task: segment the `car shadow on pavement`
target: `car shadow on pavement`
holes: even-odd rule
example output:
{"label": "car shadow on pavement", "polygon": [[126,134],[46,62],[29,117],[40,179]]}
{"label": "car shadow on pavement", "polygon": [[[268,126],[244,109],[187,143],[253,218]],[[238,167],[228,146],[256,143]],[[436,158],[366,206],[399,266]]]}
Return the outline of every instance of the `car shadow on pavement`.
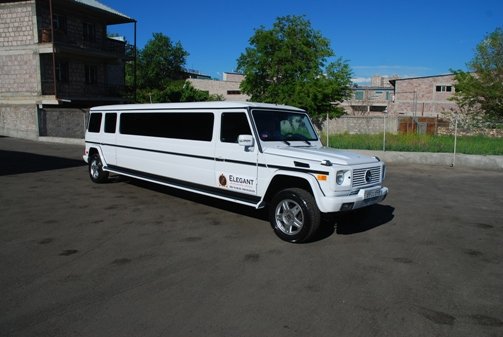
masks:
{"label": "car shadow on pavement", "polygon": [[[314,242],[326,239],[335,233],[338,235],[350,235],[368,231],[385,224],[391,221],[394,217],[394,207],[387,205],[376,204],[356,211],[323,215],[319,233],[308,242]],[[257,209],[227,201],[201,195],[156,184],[130,178],[120,176],[117,180],[129,183],[138,187],[144,188],[184,199],[211,207],[246,216],[267,222],[268,218],[267,209]]]}
{"label": "car shadow on pavement", "polygon": [[346,235],[355,234],[367,231],[385,224],[391,221],[394,217],[394,212],[395,208],[388,205],[376,204],[365,208],[351,212],[344,212],[336,215],[335,219],[336,221],[336,230],[337,234]]}
{"label": "car shadow on pavement", "polygon": [[394,217],[394,207],[387,205],[376,204],[365,208],[353,211],[328,214],[323,215],[320,229],[318,235],[311,241],[318,241],[326,239],[335,233],[338,235],[350,235],[365,232],[390,222]]}
{"label": "car shadow on pavement", "polygon": [[118,182],[123,181],[131,184],[140,187],[166,194],[208,206],[243,215],[265,221],[268,221],[267,216],[267,212],[263,209],[258,210],[252,207],[247,206],[228,201],[223,200],[177,189],[157,184],[122,176],[117,177]]}
{"label": "car shadow on pavement", "polygon": [[15,174],[30,173],[44,171],[61,169],[75,167],[84,166],[85,164],[82,160],[78,160],[59,157],[49,156],[25,152],[0,150],[0,162],[2,163],[0,166],[0,176],[10,175]]}

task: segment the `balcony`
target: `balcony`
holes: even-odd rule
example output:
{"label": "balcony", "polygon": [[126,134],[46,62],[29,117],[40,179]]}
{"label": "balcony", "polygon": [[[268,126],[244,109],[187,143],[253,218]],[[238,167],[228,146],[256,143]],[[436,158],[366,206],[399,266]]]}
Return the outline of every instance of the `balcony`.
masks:
{"label": "balcony", "polygon": [[[119,101],[123,100],[122,96],[124,95],[125,87],[126,86],[110,84],[90,84],[66,82],[57,82],[56,88],[57,92],[57,98],[80,101]],[[42,80],[42,95],[47,96],[55,96],[55,88],[52,80]]]}
{"label": "balcony", "polygon": [[54,41],[53,41],[50,28],[44,28],[39,31],[39,39],[40,43],[54,43],[56,53],[61,53],[76,54],[86,56],[92,56],[109,59],[123,59],[125,56],[125,42],[110,38],[98,39],[97,37],[96,41],[87,41],[81,36],[77,38],[70,36],[64,32],[56,30],[54,32]]}

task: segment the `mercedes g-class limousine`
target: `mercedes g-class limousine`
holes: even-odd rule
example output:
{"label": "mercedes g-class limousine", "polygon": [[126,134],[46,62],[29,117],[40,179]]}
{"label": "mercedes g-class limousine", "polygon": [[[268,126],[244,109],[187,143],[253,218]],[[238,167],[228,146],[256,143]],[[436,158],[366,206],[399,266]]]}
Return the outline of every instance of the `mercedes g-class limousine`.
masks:
{"label": "mercedes g-class limousine", "polygon": [[378,203],[386,197],[388,189],[382,185],[386,170],[384,163],[377,158],[323,147],[308,115],[304,110],[290,106],[245,102],[228,102],[215,102],[114,105],[91,108],[85,139],[84,159],[88,164],[90,179],[96,183],[106,182],[110,173],[136,178],[257,208],[267,207],[270,221],[275,233],[283,240],[291,242],[309,241],[318,230],[322,213],[328,213],[354,210]]}

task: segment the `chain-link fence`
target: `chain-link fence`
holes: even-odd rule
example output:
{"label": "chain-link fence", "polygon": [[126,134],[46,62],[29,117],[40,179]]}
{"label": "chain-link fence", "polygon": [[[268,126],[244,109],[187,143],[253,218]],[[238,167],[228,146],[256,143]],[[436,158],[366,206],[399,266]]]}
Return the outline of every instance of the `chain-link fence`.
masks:
{"label": "chain-link fence", "polygon": [[[458,151],[458,138],[462,138],[462,149],[464,154],[494,154],[501,155],[503,150],[503,121],[497,121],[474,123],[467,123],[456,118],[397,116],[390,116],[384,114],[380,116],[346,116],[336,119],[326,121],[320,131],[323,135],[323,142],[330,145],[330,138],[335,136],[335,138],[358,138],[358,134],[365,136],[358,139],[372,138],[373,142],[368,149],[387,151],[397,151],[396,148],[407,148],[399,151],[422,152],[441,152],[453,154],[453,165],[455,165],[456,155]],[[413,142],[414,141],[421,142],[415,147],[397,146],[396,142],[400,142],[401,140]],[[364,141],[357,144],[358,148],[363,149],[370,143]],[[381,137],[381,146],[376,146],[376,137]],[[437,148],[432,148],[428,142],[438,145]],[[352,146],[354,143],[344,146]],[[497,151],[498,147],[502,150]]]}

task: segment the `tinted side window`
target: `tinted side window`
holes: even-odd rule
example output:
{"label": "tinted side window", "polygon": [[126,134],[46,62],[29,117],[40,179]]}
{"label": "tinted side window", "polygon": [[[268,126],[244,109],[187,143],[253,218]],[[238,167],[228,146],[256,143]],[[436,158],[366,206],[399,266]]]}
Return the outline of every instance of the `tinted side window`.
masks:
{"label": "tinted side window", "polygon": [[214,117],[213,113],[122,113],[120,119],[120,133],[125,134],[156,137],[206,141],[211,141],[213,132]]}
{"label": "tinted side window", "polygon": [[89,122],[88,131],[91,132],[97,133],[100,132],[101,123],[102,117],[102,113],[91,113],[90,119]]}
{"label": "tinted side window", "polygon": [[221,121],[221,133],[220,138],[222,142],[234,143],[238,143],[238,136],[243,134],[250,135],[252,134],[249,125],[247,118],[245,113],[223,113]]}
{"label": "tinted side window", "polygon": [[117,113],[106,113],[105,116],[105,133],[115,133],[116,129]]}

